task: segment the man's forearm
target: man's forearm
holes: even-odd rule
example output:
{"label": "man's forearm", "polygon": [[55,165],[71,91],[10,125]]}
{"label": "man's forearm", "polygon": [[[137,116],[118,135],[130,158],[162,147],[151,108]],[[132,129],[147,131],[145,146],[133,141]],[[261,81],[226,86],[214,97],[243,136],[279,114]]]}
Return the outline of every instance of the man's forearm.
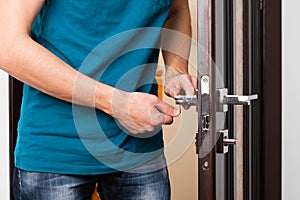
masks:
{"label": "man's forearm", "polygon": [[[170,67],[181,73],[188,73],[188,58],[190,53],[191,39],[192,32],[191,29],[191,21],[188,2],[187,0],[174,0],[171,8],[169,16],[165,24],[165,28],[169,29],[174,30],[174,34],[171,34],[164,38],[164,39],[168,41],[162,41],[172,44],[176,44],[176,47],[172,48],[173,53],[164,50],[163,55],[166,66]],[[186,35],[186,37],[179,36],[176,32]],[[180,52],[180,55],[176,55],[176,52]]]}
{"label": "man's forearm", "polygon": [[[188,0],[173,0],[170,12],[168,19],[165,24],[165,28],[169,31],[163,31],[162,38],[162,43],[163,55],[166,67],[165,81],[164,90],[165,94],[171,97],[182,94],[188,95],[192,95],[195,93],[197,86],[197,80],[195,77],[188,75],[188,68],[189,58],[191,43],[191,20],[190,16]],[[185,109],[188,109],[188,106],[184,106]]]}
{"label": "man's forearm", "polygon": [[6,71],[11,75],[33,87],[49,95],[65,101],[86,106],[96,107],[104,111],[109,114],[111,114],[111,102],[113,92],[115,89],[107,85],[98,82],[78,72],[42,46],[32,40],[29,36],[23,35],[19,35],[11,39],[2,40],[0,50],[1,55],[0,58],[0,68]]}

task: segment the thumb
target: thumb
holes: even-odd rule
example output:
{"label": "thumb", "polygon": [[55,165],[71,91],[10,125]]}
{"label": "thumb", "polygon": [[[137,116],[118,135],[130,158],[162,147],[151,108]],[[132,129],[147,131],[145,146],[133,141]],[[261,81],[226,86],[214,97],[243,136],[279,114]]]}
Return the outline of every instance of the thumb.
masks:
{"label": "thumb", "polygon": [[179,116],[180,112],[180,110],[162,101],[159,101],[154,107],[160,112],[164,114],[172,117],[176,117]]}

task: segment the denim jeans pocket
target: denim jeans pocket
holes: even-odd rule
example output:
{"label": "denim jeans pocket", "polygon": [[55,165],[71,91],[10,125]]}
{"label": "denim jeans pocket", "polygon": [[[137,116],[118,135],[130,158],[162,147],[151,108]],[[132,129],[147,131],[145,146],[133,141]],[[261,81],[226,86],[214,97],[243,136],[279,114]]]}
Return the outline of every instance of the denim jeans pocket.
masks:
{"label": "denim jeans pocket", "polygon": [[90,199],[94,189],[96,183],[97,177],[91,176],[68,175],[49,173],[31,172],[22,170],[16,168],[14,172],[14,182],[13,180],[14,198],[16,200],[66,200],[77,200]]}

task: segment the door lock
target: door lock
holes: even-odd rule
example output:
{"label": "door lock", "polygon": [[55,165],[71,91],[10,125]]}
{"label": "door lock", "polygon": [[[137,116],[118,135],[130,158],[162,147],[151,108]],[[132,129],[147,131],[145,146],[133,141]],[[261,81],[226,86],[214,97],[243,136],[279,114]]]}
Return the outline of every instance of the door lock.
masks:
{"label": "door lock", "polygon": [[[235,95],[228,95],[228,89],[226,88],[223,89],[217,89],[217,112],[227,112],[228,110],[228,105],[245,105],[247,106],[251,105],[251,101],[258,99],[258,94],[245,96]],[[185,105],[196,106],[198,100],[196,95],[179,95],[174,97],[176,104],[183,105]]]}
{"label": "door lock", "polygon": [[186,105],[195,106],[197,105],[197,96],[195,95],[185,95],[187,96],[181,95],[176,96],[174,97],[176,104],[182,105]]}
{"label": "door lock", "polygon": [[[216,89],[216,112],[228,112],[228,105],[243,105],[247,106],[251,105],[251,101],[258,99],[258,94],[245,96],[235,95],[228,95],[228,91],[227,87],[222,89]],[[209,79],[206,75],[201,78],[201,104],[200,102],[202,121],[202,130],[200,136],[204,136],[209,133],[210,127],[209,103],[209,96],[208,83]],[[237,141],[236,139],[230,139],[228,135],[228,130],[221,130],[217,132],[217,137],[218,137],[216,150],[218,154],[224,154],[228,153],[229,146],[235,145]],[[174,97],[176,104],[183,105],[198,106],[198,100],[197,95],[183,96],[185,95],[180,95]],[[198,133],[197,138],[198,140],[199,138]]]}
{"label": "door lock", "polygon": [[236,139],[229,139],[229,137],[228,130],[221,130],[217,132],[218,137],[217,146],[216,144],[216,149],[218,154],[224,154],[228,153],[228,150],[229,146],[235,145],[237,141]]}

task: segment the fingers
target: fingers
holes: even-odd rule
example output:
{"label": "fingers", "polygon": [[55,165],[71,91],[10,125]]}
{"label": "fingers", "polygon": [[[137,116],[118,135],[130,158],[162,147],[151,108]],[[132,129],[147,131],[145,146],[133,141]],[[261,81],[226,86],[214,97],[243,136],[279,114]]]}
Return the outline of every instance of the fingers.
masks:
{"label": "fingers", "polygon": [[170,97],[173,97],[181,93],[179,92],[181,91],[180,88],[172,87],[174,88],[166,87],[165,88],[165,94]]}
{"label": "fingers", "polygon": [[[195,90],[197,87],[198,81],[196,77],[187,75],[185,75],[189,77],[186,77],[184,83],[182,85],[183,90],[184,90],[186,95],[194,95],[196,90]],[[183,107],[186,111],[187,110],[190,108],[190,105],[183,105]]]}
{"label": "fingers", "polygon": [[197,87],[197,78],[189,75],[190,74],[182,74],[175,76],[166,82],[165,89],[165,94],[168,96],[173,97],[177,95],[183,94],[188,95],[194,95]]}
{"label": "fingers", "polygon": [[194,88],[198,88],[198,81],[197,77],[193,76],[191,76],[191,80]]}
{"label": "fingers", "polygon": [[164,125],[171,125],[173,122],[173,117],[167,116],[169,115],[164,115],[164,120],[165,118],[164,123]]}
{"label": "fingers", "polygon": [[154,106],[156,113],[153,113],[152,117],[151,115],[152,120],[151,120],[153,125],[156,126],[163,125],[161,124],[169,125],[173,123],[173,117],[177,117],[180,113],[180,110],[162,101],[158,100]]}
{"label": "fingers", "polygon": [[183,89],[186,95],[194,95],[195,93],[195,88],[197,87],[194,87],[193,81],[191,77],[192,76],[190,76],[186,74],[187,75],[182,75],[184,76],[182,81],[180,81],[182,89]]}
{"label": "fingers", "polygon": [[157,104],[153,106],[158,110],[158,111],[164,114],[172,117],[176,117],[180,114],[180,110],[162,101],[158,100]]}
{"label": "fingers", "polygon": [[[171,97],[176,97],[174,96],[182,94],[189,95],[194,95],[196,91],[197,85],[197,78],[188,74],[181,74],[176,76],[175,76],[167,81],[165,87],[165,94]],[[183,109],[187,110],[191,107],[188,105],[183,105]],[[169,114],[170,113],[167,113],[171,116],[173,116]],[[164,110],[166,109],[164,108],[163,108]]]}
{"label": "fingers", "polygon": [[[169,125],[173,123],[173,117],[162,113],[157,114],[159,115],[153,115],[152,118],[151,123],[153,127],[156,127],[162,125]],[[157,112],[159,112],[158,110]]]}
{"label": "fingers", "polygon": [[128,107],[127,112],[119,112],[118,118],[118,122],[126,129],[130,132],[134,134],[149,132],[156,130],[156,128],[164,124],[168,125],[173,123],[173,118],[179,115],[181,110],[168,104],[162,101],[153,95],[141,93],[132,93],[130,98],[128,101]]}

